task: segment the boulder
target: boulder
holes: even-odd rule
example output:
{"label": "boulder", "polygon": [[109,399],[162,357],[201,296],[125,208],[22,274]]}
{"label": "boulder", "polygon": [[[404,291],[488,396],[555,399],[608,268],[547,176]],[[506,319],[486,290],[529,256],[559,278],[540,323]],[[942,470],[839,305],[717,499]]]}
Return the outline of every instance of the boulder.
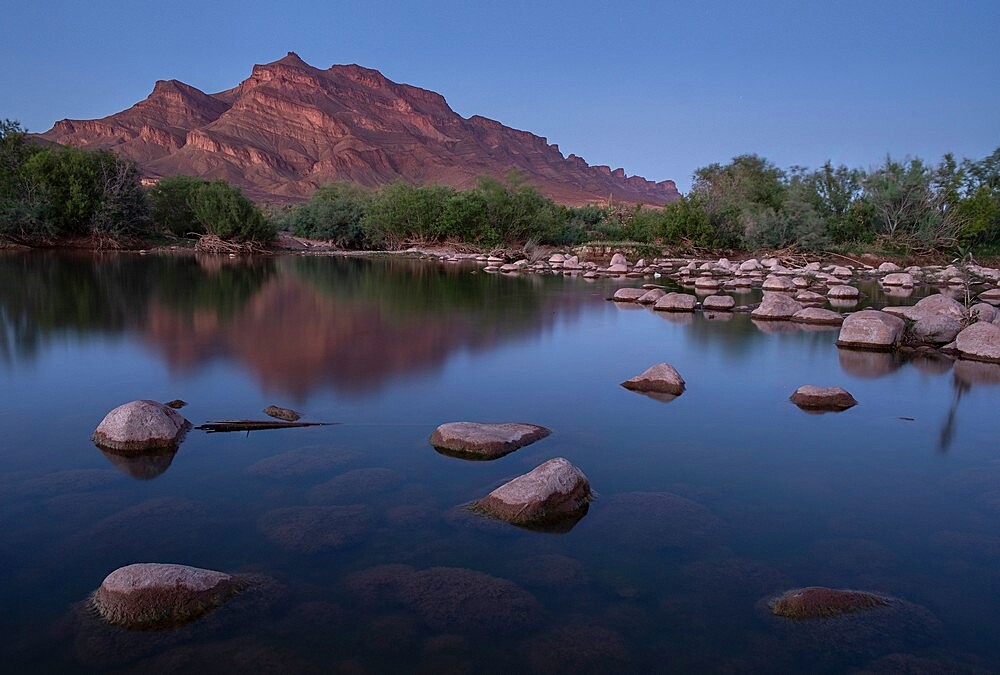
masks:
{"label": "boulder", "polygon": [[899,266],[891,262],[885,262],[881,264],[877,268],[879,272],[897,272],[901,269]]}
{"label": "boulder", "polygon": [[666,363],[660,363],[650,367],[642,373],[622,383],[621,386],[634,391],[659,393],[677,396],[683,393],[685,389],[685,382],[674,367]]}
{"label": "boulder", "polygon": [[612,300],[616,302],[627,302],[632,303],[636,302],[648,292],[644,289],[638,288],[620,288],[613,295]]}
{"label": "boulder", "polygon": [[805,290],[798,293],[794,296],[795,300],[803,304],[825,304],[826,300],[825,296],[815,292]]}
{"label": "boulder", "polygon": [[987,322],[993,322],[1000,314],[992,305],[984,302],[981,302],[974,305],[970,308],[970,316],[978,321]]}
{"label": "boulder", "polygon": [[720,282],[710,277],[703,277],[696,280],[695,285],[695,289],[708,290],[718,290],[721,286]]}
{"label": "boulder", "polygon": [[606,272],[614,274],[623,274],[628,272],[628,266],[624,264],[611,264],[606,270]]}
{"label": "boulder", "polygon": [[263,410],[264,413],[274,418],[292,422],[298,421],[301,417],[300,413],[294,410],[271,405]]}
{"label": "boulder", "polygon": [[702,305],[705,310],[716,311],[731,311],[735,306],[735,300],[732,296],[722,295],[712,295],[703,299]]}
{"label": "boulder", "polygon": [[219,606],[242,589],[240,580],[226,573],[175,564],[149,563],[136,563],[117,569],[106,577],[91,599],[94,609],[108,623],[135,630],[144,630],[174,627],[191,621]]}
{"label": "boulder", "polygon": [[763,283],[762,287],[764,291],[786,291],[791,292],[797,290],[795,283],[791,280],[785,277],[773,276],[773,275],[766,278]]}
{"label": "boulder", "polygon": [[895,349],[902,339],[905,328],[904,320],[890,314],[876,310],[863,310],[850,315],[844,320],[837,343],[839,347],[874,350],[879,351],[887,351]]}
{"label": "boulder", "polygon": [[562,264],[566,260],[566,256],[560,253],[556,253],[551,256],[548,260],[549,263],[554,264]]}
{"label": "boulder", "polygon": [[803,309],[803,306],[788,295],[783,293],[765,292],[762,300],[759,306],[750,313],[755,319],[764,320],[787,320],[792,318],[795,314]]}
{"label": "boulder", "polygon": [[835,266],[830,272],[833,276],[843,278],[849,278],[853,276],[853,271],[847,267],[839,266]]}
{"label": "boulder", "polygon": [[929,314],[921,317],[911,327],[911,335],[920,342],[938,345],[946,344],[955,340],[963,325],[959,320],[947,315]]}
{"label": "boulder", "polygon": [[172,447],[179,443],[191,425],[187,420],[172,408],[152,400],[138,400],[121,405],[108,413],[93,433],[92,441],[99,446],[120,451],[139,451]]}
{"label": "boulder", "polygon": [[790,400],[801,408],[809,410],[845,410],[854,406],[858,403],[849,392],[839,387],[820,387],[812,385],[805,385],[800,387],[791,395]]}
{"label": "boulder", "polygon": [[612,257],[609,264],[611,266],[622,265],[627,267],[628,263],[627,259],[623,254],[619,253],[615,253]]}
{"label": "boulder", "polygon": [[849,590],[832,589],[824,587],[808,587],[788,591],[768,603],[773,614],[787,618],[800,619],[816,619],[833,617],[845,614],[865,611],[890,605],[891,601],[888,597],[866,592]]}
{"label": "boulder", "polygon": [[964,305],[953,298],[940,294],[933,294],[918,301],[911,309],[909,316],[915,320],[927,315],[937,315],[948,316],[960,321],[966,318],[967,313]]}
{"label": "boulder", "polygon": [[592,497],[589,481],[581,471],[564,458],[556,458],[545,462],[528,473],[516,478],[494,490],[484,498],[476,502],[474,507],[494,517],[519,525],[532,525],[572,518],[586,510]]}
{"label": "boulder", "polygon": [[840,313],[825,309],[813,307],[808,307],[797,311],[791,318],[791,322],[820,325],[841,325],[844,319]]}
{"label": "boulder", "polygon": [[996,289],[989,289],[979,294],[979,299],[984,302],[994,306],[1000,305],[1000,288]]}
{"label": "boulder", "polygon": [[638,304],[649,305],[655,304],[659,299],[666,295],[666,291],[658,288],[652,288],[647,291],[636,301]]}
{"label": "boulder", "polygon": [[887,286],[910,287],[914,287],[914,281],[912,275],[900,272],[896,273],[887,274],[882,280],[883,285]]}
{"label": "boulder", "polygon": [[562,270],[577,270],[582,269],[582,266],[580,265],[578,256],[575,255],[565,258],[562,264]]}
{"label": "boulder", "polygon": [[658,300],[653,306],[654,310],[660,311],[683,312],[693,312],[697,301],[695,296],[683,293],[672,292],[665,295]]}
{"label": "boulder", "polygon": [[460,456],[482,459],[495,459],[548,436],[552,432],[545,427],[524,423],[494,423],[454,422],[440,425],[432,434],[429,439],[430,444],[440,451]]}
{"label": "boulder", "polygon": [[739,270],[746,272],[755,271],[763,269],[763,267],[760,262],[756,259],[750,259],[745,261],[739,265]]}
{"label": "boulder", "polygon": [[830,287],[827,293],[827,297],[837,299],[857,299],[860,295],[860,291],[855,287],[843,284],[838,284]]}
{"label": "boulder", "polygon": [[961,356],[968,359],[992,362],[1000,362],[1000,326],[991,323],[977,322],[965,328],[959,332],[955,340],[955,345]]}

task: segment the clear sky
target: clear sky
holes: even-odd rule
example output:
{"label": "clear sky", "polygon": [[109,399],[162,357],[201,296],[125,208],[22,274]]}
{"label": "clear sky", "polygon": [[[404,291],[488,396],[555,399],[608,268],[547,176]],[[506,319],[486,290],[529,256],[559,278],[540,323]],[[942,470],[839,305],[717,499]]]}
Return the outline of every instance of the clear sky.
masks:
{"label": "clear sky", "polygon": [[480,114],[546,137],[563,151],[655,180],[674,179],[684,191],[695,168],[753,151],[781,165],[816,166],[827,160],[868,167],[889,153],[937,160],[945,152],[979,159],[1000,145],[1000,0],[928,2],[922,0],[683,2],[469,0],[465,2],[286,2],[65,0],[57,2],[6,0],[0,15],[0,116],[19,120],[32,131],[44,131],[60,118],[96,118],[116,112],[146,97],[157,79],[177,78],[210,93],[232,87],[249,75],[252,65],[278,59],[291,50],[316,67],[353,62],[382,71],[388,78],[438,91],[462,116]]}

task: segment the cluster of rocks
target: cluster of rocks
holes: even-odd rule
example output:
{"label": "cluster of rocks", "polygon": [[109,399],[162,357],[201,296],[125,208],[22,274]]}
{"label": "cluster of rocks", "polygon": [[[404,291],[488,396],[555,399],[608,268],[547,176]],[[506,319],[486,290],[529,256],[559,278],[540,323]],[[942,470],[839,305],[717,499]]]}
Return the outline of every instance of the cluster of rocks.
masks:
{"label": "cluster of rocks", "polygon": [[[928,348],[937,348],[946,353],[953,353],[964,359],[1000,363],[1000,312],[989,302],[981,301],[968,308],[957,300],[941,294],[933,294],[922,299],[912,306],[900,307],[886,307],[881,310],[865,310],[851,314],[844,320],[837,343],[842,348],[882,351],[890,351],[917,346]],[[1000,293],[984,292],[979,299],[1000,298]]]}
{"label": "cluster of rocks", "polygon": [[[592,495],[589,481],[583,472],[564,458],[556,457],[502,485],[470,505],[473,510],[517,525],[543,529],[565,529],[567,523],[571,526],[586,514]],[[494,460],[551,434],[547,428],[532,424],[511,423],[452,422],[438,426],[428,440],[438,452],[465,459]]]}

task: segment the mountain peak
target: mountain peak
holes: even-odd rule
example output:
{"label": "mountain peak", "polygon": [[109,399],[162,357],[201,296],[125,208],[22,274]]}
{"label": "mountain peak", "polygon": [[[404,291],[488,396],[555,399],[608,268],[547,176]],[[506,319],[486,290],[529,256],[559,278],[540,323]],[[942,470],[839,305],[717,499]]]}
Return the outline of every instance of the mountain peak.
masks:
{"label": "mountain peak", "polygon": [[543,137],[476,114],[466,119],[454,112],[439,93],[389,80],[379,71],[356,64],[334,65],[323,71],[307,64],[293,51],[280,59],[254,67],[249,78],[235,88],[211,96],[178,80],[157,80],[149,97],[127,110],[99,120],[63,121],[41,136],[49,141],[86,147],[110,148],[135,160],[148,178],[180,174],[226,179],[246,189],[254,197],[287,201],[305,198],[323,184],[344,180],[374,188],[400,179],[413,184],[441,183],[460,189],[474,186],[479,176],[502,177],[515,168],[545,195],[568,205],[607,200],[663,205],[679,195],[671,180],[657,183],[604,166],[591,166],[575,155],[564,156]]}

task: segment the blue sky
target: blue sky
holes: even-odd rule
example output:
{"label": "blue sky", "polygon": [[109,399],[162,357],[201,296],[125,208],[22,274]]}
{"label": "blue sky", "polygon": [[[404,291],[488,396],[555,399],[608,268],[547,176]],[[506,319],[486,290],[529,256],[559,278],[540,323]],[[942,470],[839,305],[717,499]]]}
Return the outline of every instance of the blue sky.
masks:
{"label": "blue sky", "polygon": [[685,190],[694,168],[754,151],[781,165],[817,166],[827,159],[858,166],[871,166],[888,153],[938,159],[945,151],[979,159],[1000,145],[1000,0],[938,2],[882,0],[827,2],[585,2],[319,2],[148,2],[143,0],[41,3],[8,0],[0,17],[0,117],[16,118],[33,131],[47,130],[58,118],[101,118],[146,97],[156,79],[176,78],[209,92],[230,88],[247,77],[253,64],[276,60],[291,49],[316,67],[352,62],[378,69],[391,79],[439,91],[462,116],[481,114],[538,134],[595,164],[608,164],[654,180],[673,179]]}

